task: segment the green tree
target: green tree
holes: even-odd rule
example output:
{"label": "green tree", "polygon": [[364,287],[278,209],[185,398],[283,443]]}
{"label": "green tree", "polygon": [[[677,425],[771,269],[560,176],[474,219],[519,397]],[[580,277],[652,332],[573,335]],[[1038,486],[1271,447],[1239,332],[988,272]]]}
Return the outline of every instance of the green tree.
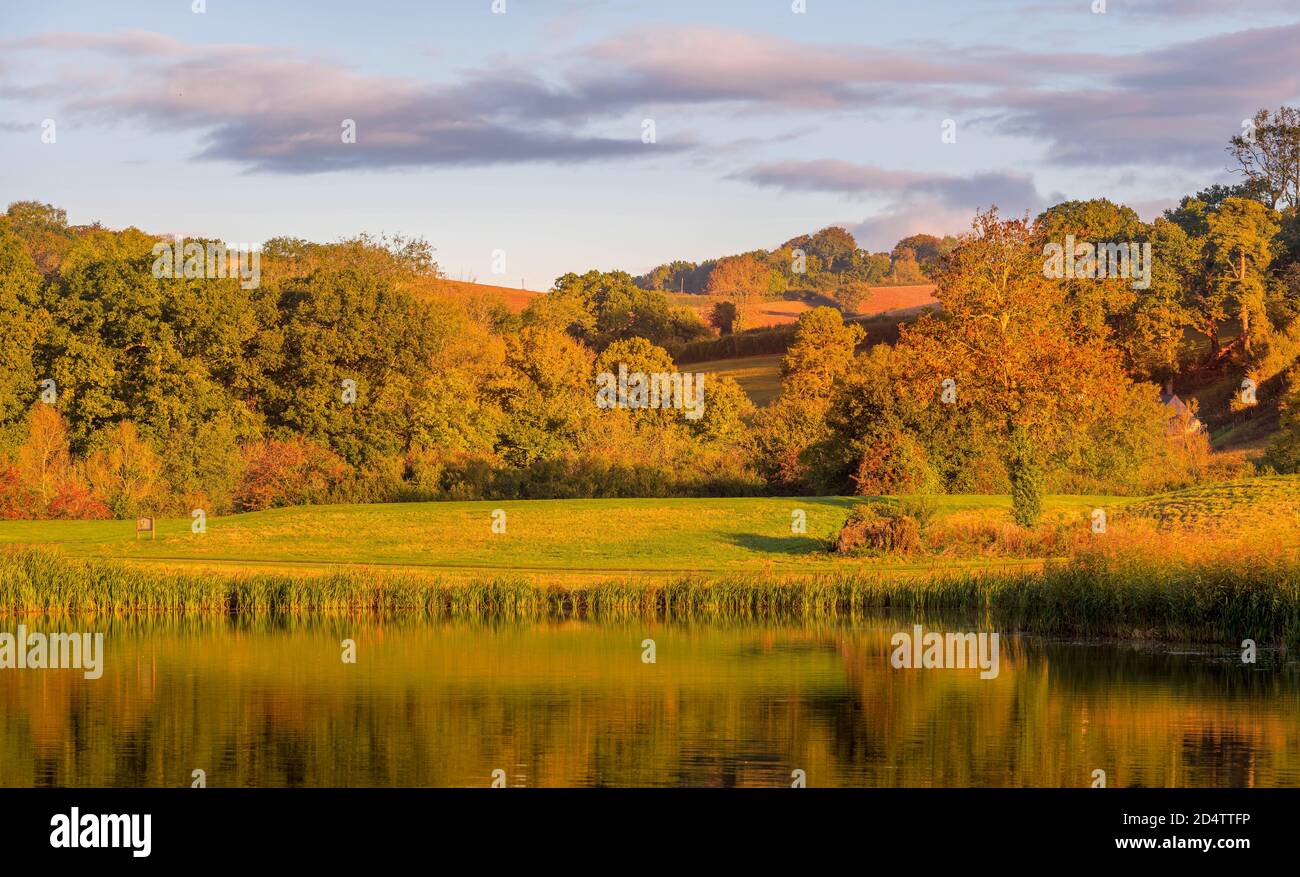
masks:
{"label": "green tree", "polygon": [[1209,215],[1206,250],[1210,273],[1209,285],[1212,293],[1240,322],[1243,349],[1249,354],[1252,348],[1252,334],[1257,331],[1267,334],[1270,329],[1266,309],[1266,281],[1273,258],[1274,239],[1281,230],[1274,211],[1256,201],[1238,198],[1226,199],[1219,210]]}
{"label": "green tree", "polygon": [[845,324],[840,311],[829,307],[818,307],[800,314],[793,339],[782,361],[783,395],[788,394],[825,399],[829,397],[833,384],[844,375],[853,358],[856,347],[865,336],[865,331],[856,323]]}
{"label": "green tree", "polygon": [[24,432],[27,412],[38,391],[34,357],[43,317],[38,307],[41,278],[34,262],[19,237],[6,231],[0,231],[0,323],[4,328],[0,341],[0,459],[19,443]]}
{"label": "green tree", "polygon": [[[1148,230],[1134,210],[1106,199],[1093,199],[1084,201],[1067,201],[1047,209],[1036,218],[1034,226],[1042,242],[1066,246],[1068,237],[1072,236],[1077,247],[1083,245],[1140,243],[1148,241]],[[1124,277],[1065,277],[1063,281],[1069,307],[1073,312],[1071,318],[1081,329],[1098,335],[1117,330],[1119,345],[1131,355],[1130,338],[1124,330],[1131,324],[1131,316],[1138,299],[1132,280]],[[1083,258],[1075,262],[1076,272],[1083,267]]]}
{"label": "green tree", "polygon": [[1165,218],[1158,218],[1152,226],[1151,239],[1153,257],[1151,286],[1137,301],[1128,333],[1133,364],[1137,373],[1147,378],[1169,383],[1180,369],[1186,331],[1199,323],[1194,308],[1202,260],[1201,240],[1190,237],[1181,226]]}

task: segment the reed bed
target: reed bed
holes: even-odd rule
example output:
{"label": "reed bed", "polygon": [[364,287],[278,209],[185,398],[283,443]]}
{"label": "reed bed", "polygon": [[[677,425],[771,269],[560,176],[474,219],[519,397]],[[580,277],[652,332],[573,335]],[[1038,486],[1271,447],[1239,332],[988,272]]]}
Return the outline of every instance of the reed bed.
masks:
{"label": "reed bed", "polygon": [[1048,634],[1229,642],[1248,637],[1260,643],[1300,644],[1300,561],[1285,555],[1155,563],[1147,557],[1090,556],[1047,565],[1043,570],[939,572],[927,576],[845,572],[790,579],[750,574],[657,580],[617,579],[581,586],[543,586],[510,577],[450,580],[432,576],[341,571],[313,578],[264,573],[227,576],[212,573],[150,570],[111,561],[73,559],[47,549],[0,551],[0,613],[50,616],[208,614],[242,616],[369,614],[500,621],[652,619],[715,622],[754,621],[838,621],[888,611],[923,613],[951,610],[974,614],[1001,628]]}

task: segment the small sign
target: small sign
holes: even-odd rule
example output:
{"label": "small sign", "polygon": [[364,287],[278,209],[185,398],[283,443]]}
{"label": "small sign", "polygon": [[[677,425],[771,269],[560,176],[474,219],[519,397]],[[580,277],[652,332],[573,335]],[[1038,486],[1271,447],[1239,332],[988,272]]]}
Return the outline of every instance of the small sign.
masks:
{"label": "small sign", "polygon": [[138,517],[136,523],[136,527],[137,539],[140,539],[140,532],[149,532],[152,541],[154,537],[155,526],[153,517]]}

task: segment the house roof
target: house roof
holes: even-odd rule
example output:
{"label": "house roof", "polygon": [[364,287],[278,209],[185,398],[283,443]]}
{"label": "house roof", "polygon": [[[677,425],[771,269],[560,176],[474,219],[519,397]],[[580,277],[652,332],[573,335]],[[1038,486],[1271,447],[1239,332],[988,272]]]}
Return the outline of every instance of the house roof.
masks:
{"label": "house roof", "polygon": [[1172,413],[1177,416],[1189,415],[1190,413],[1186,405],[1177,395],[1172,393],[1162,392],[1160,396],[1160,402],[1170,408]]}

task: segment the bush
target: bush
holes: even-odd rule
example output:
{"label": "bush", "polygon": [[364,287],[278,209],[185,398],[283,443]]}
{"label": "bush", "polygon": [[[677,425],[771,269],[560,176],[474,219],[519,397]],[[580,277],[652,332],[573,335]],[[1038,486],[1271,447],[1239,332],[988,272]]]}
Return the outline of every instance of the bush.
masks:
{"label": "bush", "polygon": [[330,502],[349,473],[348,465],[330,450],[307,440],[295,437],[284,441],[271,439],[246,446],[244,476],[235,498],[236,507],[241,511],[255,511],[273,507]]}
{"label": "bush", "polygon": [[859,505],[854,508],[840,531],[835,544],[835,551],[840,554],[912,554],[922,550],[919,525],[915,518],[897,509],[887,508],[879,511],[871,505]]}
{"label": "bush", "polygon": [[899,498],[899,509],[902,514],[912,517],[917,522],[920,532],[923,536],[929,531],[939,511],[938,503],[933,495],[927,494],[916,494]]}

